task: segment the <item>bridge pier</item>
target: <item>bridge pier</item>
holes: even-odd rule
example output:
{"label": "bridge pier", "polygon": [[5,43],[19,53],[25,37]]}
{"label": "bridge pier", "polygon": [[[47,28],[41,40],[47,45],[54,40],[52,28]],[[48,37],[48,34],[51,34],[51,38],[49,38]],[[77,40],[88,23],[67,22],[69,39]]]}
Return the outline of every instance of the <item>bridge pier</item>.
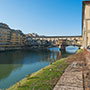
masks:
{"label": "bridge pier", "polygon": [[60,47],[59,45],[59,49],[62,51],[65,51],[66,46],[62,45]]}

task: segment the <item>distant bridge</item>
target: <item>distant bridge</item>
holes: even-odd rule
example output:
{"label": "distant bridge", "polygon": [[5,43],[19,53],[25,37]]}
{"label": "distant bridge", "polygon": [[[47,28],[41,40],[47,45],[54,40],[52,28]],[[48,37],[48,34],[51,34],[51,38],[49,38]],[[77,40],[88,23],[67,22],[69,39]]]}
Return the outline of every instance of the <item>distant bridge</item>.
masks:
{"label": "distant bridge", "polygon": [[53,42],[51,43],[60,47],[58,48],[65,49],[66,46],[73,45],[78,46],[82,46],[82,36],[36,36],[38,37],[34,37],[32,38],[38,40],[38,39],[42,40],[46,40],[50,42]]}
{"label": "distant bridge", "polygon": [[82,40],[82,36],[36,36],[38,37],[34,37],[32,38],[43,40],[49,40],[47,41],[53,40],[51,41],[56,40]]}
{"label": "distant bridge", "polygon": [[37,37],[33,37],[33,39],[37,39],[50,41],[54,42],[55,41],[61,41],[59,42],[65,41],[63,42],[67,41],[65,42],[70,41],[75,42],[75,40],[77,45],[82,45],[82,36],[39,36]]}

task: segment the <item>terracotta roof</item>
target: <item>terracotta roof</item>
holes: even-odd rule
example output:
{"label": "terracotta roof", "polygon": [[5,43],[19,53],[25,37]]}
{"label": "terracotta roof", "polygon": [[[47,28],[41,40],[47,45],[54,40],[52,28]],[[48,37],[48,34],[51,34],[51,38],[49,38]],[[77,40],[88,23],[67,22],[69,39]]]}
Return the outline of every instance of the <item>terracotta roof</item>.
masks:
{"label": "terracotta roof", "polygon": [[0,21],[0,28],[9,29],[10,29],[8,25],[4,23],[1,23]]}

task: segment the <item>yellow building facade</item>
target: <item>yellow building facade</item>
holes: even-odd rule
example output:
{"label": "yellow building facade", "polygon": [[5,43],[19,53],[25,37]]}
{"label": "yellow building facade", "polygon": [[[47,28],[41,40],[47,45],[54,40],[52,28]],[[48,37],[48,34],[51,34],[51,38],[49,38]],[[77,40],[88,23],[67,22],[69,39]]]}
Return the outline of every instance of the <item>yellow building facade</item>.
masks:
{"label": "yellow building facade", "polygon": [[11,41],[10,42],[12,46],[24,46],[24,39],[25,35],[19,30],[11,30]]}
{"label": "yellow building facade", "polygon": [[5,47],[9,45],[10,45],[10,39],[11,31],[9,27],[8,26],[8,25],[1,23],[0,24],[0,46]]}
{"label": "yellow building facade", "polygon": [[0,47],[5,47],[18,46],[24,46],[25,35],[21,32],[23,31],[17,30],[16,30],[9,28],[10,27],[6,24],[2,23],[0,23]]}

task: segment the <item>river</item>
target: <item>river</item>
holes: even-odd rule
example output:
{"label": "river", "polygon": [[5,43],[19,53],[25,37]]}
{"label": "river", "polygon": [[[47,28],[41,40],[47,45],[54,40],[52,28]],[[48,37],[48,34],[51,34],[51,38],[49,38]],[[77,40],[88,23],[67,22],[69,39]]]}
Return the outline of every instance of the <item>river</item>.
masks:
{"label": "river", "polygon": [[[61,50],[60,52],[59,48],[50,48],[46,50],[30,50],[24,51],[26,50],[22,51],[24,50],[16,51],[14,51],[0,52],[0,89],[4,89],[8,88],[12,85],[15,84],[15,83],[23,78],[28,74],[34,73],[35,72],[46,66],[50,64],[50,62],[55,61],[61,58],[64,53],[61,56]],[[71,47],[67,47],[66,50],[69,53],[75,53],[75,51],[79,48],[75,47],[69,46]]]}

